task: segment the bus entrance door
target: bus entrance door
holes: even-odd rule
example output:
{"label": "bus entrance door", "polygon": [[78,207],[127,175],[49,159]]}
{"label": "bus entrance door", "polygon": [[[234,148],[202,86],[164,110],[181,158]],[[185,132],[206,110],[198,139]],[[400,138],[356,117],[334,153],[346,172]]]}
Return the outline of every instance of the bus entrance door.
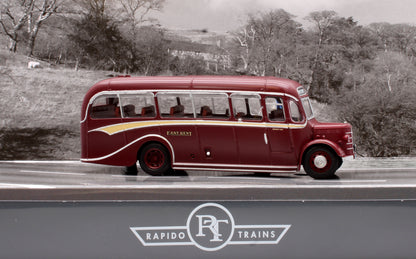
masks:
{"label": "bus entrance door", "polygon": [[285,127],[271,127],[267,129],[267,135],[269,142],[271,154],[271,158],[272,164],[276,164],[283,165],[281,164],[291,165],[295,163],[293,153],[293,146],[291,133],[289,128]]}
{"label": "bus entrance door", "polygon": [[292,155],[293,147],[291,130],[290,128],[285,115],[284,102],[281,97],[273,96],[269,96],[264,99],[265,103],[268,120],[266,126],[267,124],[267,138],[269,143],[271,160],[271,165],[280,165],[291,166],[295,163],[293,153]]}

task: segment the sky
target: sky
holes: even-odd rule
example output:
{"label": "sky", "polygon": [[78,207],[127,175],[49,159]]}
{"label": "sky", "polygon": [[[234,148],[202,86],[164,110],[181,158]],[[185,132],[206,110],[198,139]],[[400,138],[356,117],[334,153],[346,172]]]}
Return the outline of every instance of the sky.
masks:
{"label": "sky", "polygon": [[367,25],[374,22],[403,23],[416,24],[416,0],[166,0],[163,11],[155,16],[163,27],[175,29],[206,29],[210,31],[225,32],[235,30],[244,25],[249,13],[256,13],[281,8],[297,17],[294,19],[306,25],[308,23],[304,19],[308,14],[314,11],[327,10],[332,10],[342,17],[352,17],[362,25]]}

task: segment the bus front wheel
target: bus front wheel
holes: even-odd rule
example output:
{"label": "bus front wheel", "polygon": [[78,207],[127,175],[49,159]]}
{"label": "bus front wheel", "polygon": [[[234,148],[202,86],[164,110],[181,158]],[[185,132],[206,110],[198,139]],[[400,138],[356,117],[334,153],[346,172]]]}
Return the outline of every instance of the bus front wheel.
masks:
{"label": "bus front wheel", "polygon": [[306,153],[303,161],[303,165],[304,169],[308,175],[315,179],[331,179],[335,177],[335,172],[339,167],[339,158],[335,155],[333,151],[328,148],[324,147],[317,146],[310,149]]}
{"label": "bus front wheel", "polygon": [[167,175],[171,171],[170,160],[170,156],[168,151],[163,145],[156,143],[152,143],[145,146],[141,151],[139,157],[139,162],[142,169],[147,173],[151,175],[156,176]]}

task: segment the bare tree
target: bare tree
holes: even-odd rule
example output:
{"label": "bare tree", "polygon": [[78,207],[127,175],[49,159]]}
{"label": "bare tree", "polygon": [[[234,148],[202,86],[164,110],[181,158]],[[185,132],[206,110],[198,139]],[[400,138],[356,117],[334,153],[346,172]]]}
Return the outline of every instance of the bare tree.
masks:
{"label": "bare tree", "polygon": [[293,16],[282,9],[278,9],[265,13],[261,13],[257,16],[251,15],[247,24],[240,32],[235,35],[235,40],[240,49],[240,58],[243,63],[242,73],[246,73],[260,75],[282,76],[283,72],[288,66],[288,62],[287,57],[289,53],[294,51],[296,38],[301,25],[294,21]]}
{"label": "bare tree", "polygon": [[28,41],[28,56],[32,55],[37,35],[43,22],[56,12],[59,5],[59,0],[13,0],[6,3],[0,3],[0,24],[4,32],[10,38],[9,51],[17,52],[18,34],[25,24],[27,24],[27,32],[29,36]]}
{"label": "bare tree", "polygon": [[315,54],[314,65],[312,66],[316,67],[318,62],[320,61],[319,58],[320,52],[322,48],[323,45],[327,39],[327,35],[330,28],[338,17],[336,12],[332,11],[317,11],[319,12],[314,12],[310,13],[310,15],[306,17],[309,21],[313,22],[316,28],[318,36],[318,40],[316,49]]}
{"label": "bare tree", "polygon": [[35,41],[40,28],[43,22],[56,12],[60,2],[57,0],[41,0],[42,5],[38,5],[39,2],[36,0],[32,0],[33,4],[31,4],[32,8],[28,13],[28,19],[27,25],[29,37],[28,42],[28,54],[29,56],[33,55],[33,50],[35,45]]}
{"label": "bare tree", "polygon": [[22,29],[28,19],[28,15],[33,8],[34,0],[29,1],[21,0],[15,0],[13,1],[9,1],[6,3],[0,3],[0,23],[1,27],[10,40],[9,49],[10,51],[15,52],[17,51],[18,36],[18,32]]}
{"label": "bare tree", "polygon": [[146,17],[150,11],[155,10],[160,11],[165,1],[166,0],[118,0],[123,8],[122,12],[126,14],[126,21],[130,27],[131,32],[134,38],[137,36],[137,31],[139,26],[150,19]]}
{"label": "bare tree", "polygon": [[128,57],[128,61],[130,70],[135,70],[137,65],[136,62],[139,58],[140,53],[139,49],[142,48],[143,40],[139,38],[140,31],[140,27],[146,22],[151,21],[148,16],[149,12],[154,11],[160,11],[162,8],[165,0],[117,0],[120,4],[122,8],[121,9],[122,17],[125,17],[122,22],[127,25],[127,31],[124,37],[128,40],[129,44],[130,54]]}
{"label": "bare tree", "polygon": [[244,50],[239,55],[243,63],[243,68],[238,72],[243,73],[247,73],[249,69],[250,62],[253,48],[255,39],[256,32],[252,25],[248,25],[235,35],[235,39],[240,47]]}

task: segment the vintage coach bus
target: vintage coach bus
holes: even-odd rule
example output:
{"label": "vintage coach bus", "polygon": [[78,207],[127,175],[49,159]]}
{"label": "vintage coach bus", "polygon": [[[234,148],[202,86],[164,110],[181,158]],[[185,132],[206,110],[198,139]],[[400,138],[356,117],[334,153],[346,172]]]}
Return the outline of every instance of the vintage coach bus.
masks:
{"label": "vintage coach bus", "polygon": [[290,80],[271,77],[211,76],[165,77],[127,77],[108,79],[97,83],[88,91],[83,102],[81,123],[82,157],[83,162],[122,166],[135,167],[137,161],[145,172],[152,175],[163,175],[175,170],[208,170],[262,172],[269,173],[299,171],[302,165],[304,169],[311,177],[320,179],[333,177],[345,158],[353,158],[354,154],[351,125],[346,123],[320,123],[315,119],[307,92],[299,83]]}

